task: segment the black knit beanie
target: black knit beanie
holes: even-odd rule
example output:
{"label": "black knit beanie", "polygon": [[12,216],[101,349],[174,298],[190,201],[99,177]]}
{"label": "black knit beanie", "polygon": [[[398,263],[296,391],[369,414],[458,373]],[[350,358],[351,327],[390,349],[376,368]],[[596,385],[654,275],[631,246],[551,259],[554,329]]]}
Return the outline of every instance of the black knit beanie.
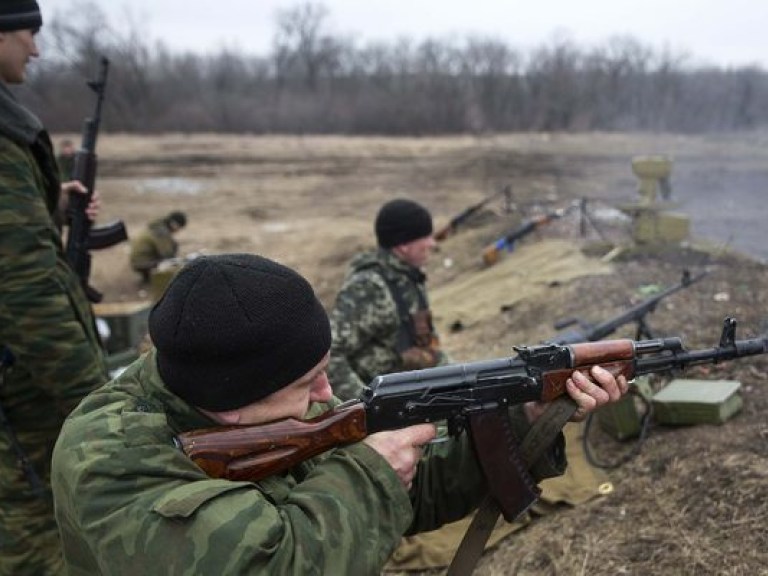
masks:
{"label": "black knit beanie", "polygon": [[383,248],[387,249],[418,239],[426,237],[432,234],[433,228],[432,218],[428,210],[416,202],[405,199],[397,199],[384,204],[379,211],[375,223],[375,229],[378,245]]}
{"label": "black knit beanie", "polygon": [[35,0],[0,0],[0,32],[6,32],[29,29],[39,29],[42,25],[42,16],[38,4]]}
{"label": "black knit beanie", "polygon": [[157,363],[160,376],[171,391],[192,405],[212,411],[224,411],[240,408],[257,401],[295,381],[316,366],[330,350],[331,336],[328,316],[307,281],[295,271],[263,257],[246,254],[200,256],[182,268],[169,285],[165,293],[152,309],[149,318],[149,332],[157,351]]}

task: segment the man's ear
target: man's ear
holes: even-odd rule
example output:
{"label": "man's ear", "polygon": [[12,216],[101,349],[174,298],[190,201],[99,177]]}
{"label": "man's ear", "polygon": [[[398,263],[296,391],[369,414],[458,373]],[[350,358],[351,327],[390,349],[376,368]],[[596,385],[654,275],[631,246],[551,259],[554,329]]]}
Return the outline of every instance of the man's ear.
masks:
{"label": "man's ear", "polygon": [[240,423],[241,415],[240,411],[236,410],[231,411],[217,412],[216,415],[222,420],[224,424],[233,425]]}

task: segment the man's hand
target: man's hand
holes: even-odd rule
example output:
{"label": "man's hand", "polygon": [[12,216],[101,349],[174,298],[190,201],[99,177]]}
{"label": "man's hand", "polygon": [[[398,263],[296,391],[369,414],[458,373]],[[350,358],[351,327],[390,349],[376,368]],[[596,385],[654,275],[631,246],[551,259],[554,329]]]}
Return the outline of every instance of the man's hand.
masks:
{"label": "man's hand", "polygon": [[437,365],[438,359],[437,352],[428,348],[418,347],[414,346],[405,350],[400,353],[402,364],[402,369],[407,371],[410,370],[415,370],[433,367]]}
{"label": "man's hand", "polygon": [[[61,184],[61,197],[60,208],[64,213],[68,206],[70,193],[88,194],[88,190],[81,182],[74,180],[67,182]],[[95,190],[86,209],[86,214],[89,220],[93,222],[97,219],[101,206],[100,194]]]}
{"label": "man's hand", "polygon": [[435,426],[431,424],[420,424],[414,426],[392,431],[385,431],[372,434],[362,441],[369,446],[383,457],[395,471],[406,489],[410,489],[412,481],[416,473],[418,464],[422,454],[422,447],[435,438],[436,434]]}
{"label": "man's hand", "polygon": [[[628,390],[628,383],[623,374],[616,378],[607,370],[599,366],[592,366],[589,375],[577,370],[572,375],[566,382],[566,390],[578,407],[576,411],[570,420],[576,422],[584,420],[588,414],[599,407],[609,403],[618,401]],[[523,407],[530,422],[535,422],[547,408],[547,403],[535,402],[530,402]]]}

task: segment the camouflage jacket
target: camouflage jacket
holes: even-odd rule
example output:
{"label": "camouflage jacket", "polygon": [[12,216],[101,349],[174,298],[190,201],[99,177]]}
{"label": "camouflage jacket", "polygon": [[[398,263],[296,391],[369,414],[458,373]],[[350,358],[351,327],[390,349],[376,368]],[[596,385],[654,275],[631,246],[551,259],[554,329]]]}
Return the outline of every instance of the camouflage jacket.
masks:
{"label": "camouflage jacket", "polygon": [[[33,457],[33,464],[39,474],[45,476],[52,447],[65,416],[91,390],[108,379],[91,309],[78,279],[66,261],[57,214],[60,191],[56,165],[49,137],[35,117],[17,103],[7,88],[0,81],[0,263],[0,344],[8,347],[16,359],[15,367],[7,374],[0,395],[0,402],[23,447]],[[16,466],[0,457],[0,475],[6,478],[12,477],[5,466]],[[0,430],[0,455],[8,441]],[[5,496],[3,488],[9,485],[0,482],[0,496]]]}
{"label": "camouflage jacket", "polygon": [[130,263],[134,270],[139,271],[152,269],[162,260],[176,256],[178,246],[168,226],[162,218],[150,223],[145,231],[131,241]]}
{"label": "camouflage jacket", "polygon": [[[174,445],[174,434],[215,424],[165,388],[156,368],[155,353],[152,349],[114,380],[88,396],[65,422],[53,455],[53,483],[57,517],[70,576],[134,574],[157,575],[239,574],[356,575],[378,574],[403,533],[428,530],[462,517],[479,503],[486,486],[466,437],[427,447],[411,492],[407,493],[393,471],[380,456],[362,442],[333,450],[303,463],[284,474],[255,483],[210,478]],[[562,473],[562,461],[551,460],[543,474]],[[329,405],[311,405],[307,418],[319,414]]]}
{"label": "camouflage jacket", "polygon": [[[352,260],[330,316],[333,334],[330,363],[328,373],[336,395],[343,399],[358,397],[362,387],[367,384],[377,375],[404,370],[398,341],[404,321],[401,317],[395,297],[392,292],[396,291],[407,309],[412,312],[429,307],[425,284],[425,275],[419,270],[402,261],[389,250],[379,250],[361,254]],[[438,365],[450,362],[448,355],[444,351],[438,350]]]}

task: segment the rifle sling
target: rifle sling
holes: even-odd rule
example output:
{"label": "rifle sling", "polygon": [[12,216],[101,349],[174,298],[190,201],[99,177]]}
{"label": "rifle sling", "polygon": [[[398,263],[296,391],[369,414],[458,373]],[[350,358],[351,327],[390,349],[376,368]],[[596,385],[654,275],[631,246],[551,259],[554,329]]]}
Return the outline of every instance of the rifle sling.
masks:
{"label": "rifle sling", "polygon": [[[494,499],[488,494],[480,505],[457,550],[447,571],[446,576],[469,576],[482,556],[487,542],[495,526],[501,511]],[[576,410],[577,406],[570,398],[565,396],[556,399],[533,425],[520,446],[522,456],[529,466],[536,462],[552,444],[557,436]]]}
{"label": "rifle sling", "polygon": [[[398,353],[417,345],[417,336],[409,308],[405,301],[402,292],[397,286],[395,281],[386,270],[381,267],[377,267],[376,271],[385,282],[388,288],[390,295],[395,303],[400,321],[396,344]],[[420,287],[416,281],[409,276],[408,278],[412,283],[417,294],[419,310],[428,310],[428,304]]]}

